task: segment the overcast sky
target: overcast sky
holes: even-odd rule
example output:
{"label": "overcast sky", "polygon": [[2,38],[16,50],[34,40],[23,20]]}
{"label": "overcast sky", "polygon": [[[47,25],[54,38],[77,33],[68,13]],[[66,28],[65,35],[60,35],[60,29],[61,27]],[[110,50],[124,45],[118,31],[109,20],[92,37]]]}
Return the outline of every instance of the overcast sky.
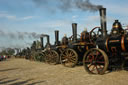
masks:
{"label": "overcast sky", "polygon": [[[85,26],[89,32],[93,27],[100,26],[99,11],[91,11],[87,9],[88,10],[83,10],[76,7],[71,7],[69,3],[66,3],[63,7],[62,5],[64,0],[0,0],[0,49],[4,47],[25,47],[29,46],[32,42],[34,40],[40,39],[36,36],[38,36],[38,34],[49,34],[52,44],[54,41],[54,30],[59,30],[60,32],[60,40],[64,34],[67,34],[67,36],[71,36],[72,34],[71,23],[75,22],[78,23],[78,34],[80,34],[80,32],[84,30]],[[91,4],[96,5],[101,5],[106,8],[107,8],[107,29],[110,30],[113,22],[114,22],[115,19],[119,19],[119,20],[122,24],[127,25],[128,23],[128,4],[127,6],[128,0],[88,0]],[[78,0],[81,1],[88,1],[86,0]],[[67,0],[70,1],[72,0]]]}

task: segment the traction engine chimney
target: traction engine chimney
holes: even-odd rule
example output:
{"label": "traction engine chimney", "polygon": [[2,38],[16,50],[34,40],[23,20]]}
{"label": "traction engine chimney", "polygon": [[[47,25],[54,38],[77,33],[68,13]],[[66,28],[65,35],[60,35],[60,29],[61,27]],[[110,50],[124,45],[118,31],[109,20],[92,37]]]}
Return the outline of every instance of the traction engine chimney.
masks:
{"label": "traction engine chimney", "polygon": [[76,42],[77,40],[77,23],[72,23],[72,27],[73,37],[73,41]]}
{"label": "traction engine chimney", "polygon": [[44,49],[44,46],[43,37],[40,37],[41,43],[41,49]]}
{"label": "traction engine chimney", "polygon": [[106,37],[107,35],[107,31],[106,18],[106,8],[101,8],[100,10],[99,8],[100,16],[101,28],[102,37]]}
{"label": "traction engine chimney", "polygon": [[59,45],[59,31],[57,30],[55,30],[55,45]]}
{"label": "traction engine chimney", "polygon": [[47,44],[50,45],[50,42],[49,35],[47,35]]}

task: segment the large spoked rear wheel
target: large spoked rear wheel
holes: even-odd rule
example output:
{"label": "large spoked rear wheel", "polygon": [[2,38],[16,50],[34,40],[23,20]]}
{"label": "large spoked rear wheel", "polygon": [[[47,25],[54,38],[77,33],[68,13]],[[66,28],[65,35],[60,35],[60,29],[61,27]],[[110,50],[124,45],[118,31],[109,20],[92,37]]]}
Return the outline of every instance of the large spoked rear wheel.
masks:
{"label": "large spoked rear wheel", "polygon": [[46,63],[54,65],[58,64],[60,59],[59,58],[59,54],[54,50],[49,50],[46,52],[45,59]]}
{"label": "large spoked rear wheel", "polygon": [[75,67],[78,61],[78,55],[75,50],[68,48],[66,49],[65,50],[62,54],[61,52],[61,57],[60,58],[61,64],[62,64],[67,67]]}
{"label": "large spoked rear wheel", "polygon": [[85,68],[85,69],[88,73],[95,74],[104,74],[106,71],[108,67],[109,63],[108,57],[106,53],[100,49],[94,48],[89,50],[85,53],[83,60],[83,64]]}

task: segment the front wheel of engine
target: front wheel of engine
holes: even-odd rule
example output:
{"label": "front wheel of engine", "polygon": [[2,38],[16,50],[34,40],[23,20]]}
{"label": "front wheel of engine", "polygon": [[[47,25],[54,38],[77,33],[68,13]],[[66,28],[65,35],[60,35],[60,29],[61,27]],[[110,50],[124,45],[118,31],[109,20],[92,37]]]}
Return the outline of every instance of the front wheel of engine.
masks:
{"label": "front wheel of engine", "polygon": [[105,73],[107,71],[109,63],[108,56],[107,55],[103,50],[95,48],[91,48],[93,49],[88,50],[85,54],[83,58],[83,64],[85,69],[88,73],[95,74],[101,74],[101,75]]}

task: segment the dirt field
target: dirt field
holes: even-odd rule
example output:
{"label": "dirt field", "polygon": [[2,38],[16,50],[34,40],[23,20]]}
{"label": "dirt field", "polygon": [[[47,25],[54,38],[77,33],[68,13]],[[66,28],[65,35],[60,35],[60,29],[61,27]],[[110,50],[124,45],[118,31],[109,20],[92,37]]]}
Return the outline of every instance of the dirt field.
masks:
{"label": "dirt field", "polygon": [[36,62],[23,59],[17,59],[14,58],[10,59],[6,60],[8,61],[4,61],[0,62],[0,85],[128,85],[128,71],[119,71],[113,72],[103,75],[93,75],[89,74],[84,70],[83,66],[78,66],[74,68],[68,68],[61,65],[50,65],[39,62]]}

